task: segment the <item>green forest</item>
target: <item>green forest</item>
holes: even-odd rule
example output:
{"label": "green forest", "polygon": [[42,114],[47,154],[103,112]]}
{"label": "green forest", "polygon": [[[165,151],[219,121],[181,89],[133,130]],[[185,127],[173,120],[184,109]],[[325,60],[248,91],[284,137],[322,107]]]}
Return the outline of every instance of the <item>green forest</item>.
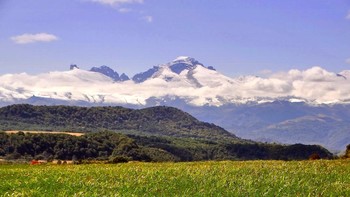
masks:
{"label": "green forest", "polygon": [[134,132],[132,133],[143,134],[179,137],[209,139],[225,139],[243,141],[225,130],[213,124],[201,122],[190,115],[178,109],[171,107],[154,107],[137,110],[120,107],[87,107],[65,106],[37,106],[23,104],[19,105],[13,105],[0,108],[0,130],[34,130],[57,131],[94,132],[107,130],[127,133]]}
{"label": "green forest", "polygon": [[331,158],[332,154],[327,150],[319,146],[298,144],[292,145],[286,145],[259,143],[241,139],[219,127],[212,124],[201,122],[186,113],[172,107],[155,107],[137,110],[118,107],[94,107],[88,108],[82,107],[52,106],[12,105],[0,109],[1,130],[75,131],[85,132],[84,136],[75,136],[64,134],[37,134],[20,132],[15,134],[0,132],[0,157],[11,160],[18,159],[36,159],[51,160],[55,159],[66,160],[99,160],[113,163],[131,161],[150,161],[154,162],[171,161],[235,160],[271,159],[282,160],[302,160],[316,155],[320,158]]}

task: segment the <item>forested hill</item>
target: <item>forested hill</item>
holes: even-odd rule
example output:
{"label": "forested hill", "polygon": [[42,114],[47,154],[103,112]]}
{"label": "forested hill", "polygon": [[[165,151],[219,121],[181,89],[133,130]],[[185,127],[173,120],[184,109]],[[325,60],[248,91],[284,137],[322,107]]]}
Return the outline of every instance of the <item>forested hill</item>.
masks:
{"label": "forested hill", "polygon": [[117,160],[121,158],[125,160],[152,161],[185,161],[208,160],[244,159],[282,159],[286,160],[301,159],[306,159],[312,154],[316,154],[323,158],[328,158],[332,156],[327,150],[319,146],[298,144],[289,146],[272,144],[263,144],[241,139],[214,124],[204,123],[199,121],[188,114],[172,107],[155,107],[137,110],[120,107],[96,107],[48,106],[14,105],[0,108],[0,130],[28,130],[61,131],[73,131],[86,132],[87,134],[80,137],[67,135],[39,134],[26,134],[22,132],[15,134],[0,133],[0,157],[11,159],[25,158],[60,159],[86,159]]}
{"label": "forested hill", "polygon": [[172,107],[154,107],[136,110],[120,107],[94,107],[56,106],[36,106],[24,104],[0,107],[0,130],[44,130],[69,131],[90,132],[107,130],[116,131],[127,133],[163,136],[183,137],[209,139],[226,139],[238,141],[243,141],[234,135],[219,127],[213,124],[201,122],[196,119],[187,113]]}

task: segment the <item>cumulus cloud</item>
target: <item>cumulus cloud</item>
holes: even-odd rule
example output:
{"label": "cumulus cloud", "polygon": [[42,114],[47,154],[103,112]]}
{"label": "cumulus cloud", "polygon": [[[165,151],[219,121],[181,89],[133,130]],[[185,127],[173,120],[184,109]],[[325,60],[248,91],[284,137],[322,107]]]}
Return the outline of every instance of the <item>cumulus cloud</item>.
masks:
{"label": "cumulus cloud", "polygon": [[153,21],[153,17],[151,16],[143,16],[142,19],[148,23],[152,23]]}
{"label": "cumulus cloud", "polygon": [[0,100],[10,100],[14,98],[27,99],[34,95],[41,97],[66,100],[82,100],[90,102],[124,103],[135,104],[146,104],[149,98],[181,98],[190,104],[199,106],[204,105],[212,105],[219,106],[227,103],[266,102],[270,102],[276,99],[285,99],[309,101],[316,104],[325,103],[346,102],[350,102],[350,71],[342,71],[340,74],[346,77],[339,76],[320,67],[314,67],[304,70],[300,70],[294,69],[289,71],[277,73],[264,78],[253,76],[248,76],[233,78],[228,77],[218,72],[199,67],[190,71],[184,71],[180,74],[172,73],[170,69],[164,67],[156,75],[142,83],[138,84],[131,81],[116,83],[111,79],[99,73],[91,72],[77,69],[64,72],[57,72],[45,73],[37,75],[19,74],[11,74],[0,76]]}
{"label": "cumulus cloud", "polygon": [[26,44],[38,42],[50,42],[58,40],[58,37],[52,34],[44,33],[39,33],[37,34],[24,34],[16,36],[11,37],[11,40],[17,44]]}
{"label": "cumulus cloud", "polygon": [[307,71],[302,72],[303,74],[303,79],[306,81],[314,81],[319,82],[326,81],[330,81],[334,79],[335,79],[336,75],[335,73],[332,73],[325,70],[320,67],[313,67],[310,69],[305,70]]}
{"label": "cumulus cloud", "polygon": [[140,4],[144,2],[143,0],[89,0],[89,1],[98,3],[106,5],[115,6],[113,5],[129,4],[137,3]]}

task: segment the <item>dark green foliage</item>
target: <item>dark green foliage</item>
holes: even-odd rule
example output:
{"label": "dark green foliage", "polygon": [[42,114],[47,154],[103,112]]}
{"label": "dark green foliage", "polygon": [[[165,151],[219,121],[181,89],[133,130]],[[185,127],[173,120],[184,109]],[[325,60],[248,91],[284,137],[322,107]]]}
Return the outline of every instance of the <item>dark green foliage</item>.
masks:
{"label": "dark green foliage", "polygon": [[36,130],[77,131],[87,132],[108,130],[112,131],[133,130],[143,134],[166,136],[199,138],[208,139],[221,139],[228,138],[232,140],[243,141],[225,130],[213,124],[205,123],[199,121],[188,114],[172,107],[155,107],[138,110],[129,109],[121,107],[93,107],[89,108],[83,107],[61,106],[35,106],[23,104],[21,105],[14,105],[0,108],[0,130]]}
{"label": "dark green foliage", "polygon": [[0,109],[0,130],[39,130],[84,131],[88,134],[79,137],[62,134],[25,134],[21,132],[14,134],[0,133],[0,156],[11,159],[28,158],[43,159],[80,160],[89,159],[108,160],[113,163],[132,160],[141,161],[189,161],[212,160],[234,160],[267,159],[293,160],[308,159],[311,154],[316,153],[322,158],[331,158],[331,153],[319,146],[310,146],[298,144],[290,146],[271,144],[262,144],[240,139],[221,128],[212,124],[200,122],[188,114],[172,107],[155,107],[139,110],[135,110],[119,107],[97,107],[87,108],[83,107],[53,106],[12,105]]}
{"label": "dark green foliage", "polygon": [[111,156],[108,161],[108,163],[114,163],[112,164],[121,163],[125,163],[129,161],[130,159],[130,158],[123,156]]}
{"label": "dark green foliage", "polygon": [[346,148],[346,151],[344,156],[342,157],[345,158],[350,158],[350,144],[348,144]]}
{"label": "dark green foliage", "polygon": [[318,160],[322,158],[316,153],[314,153],[309,156],[309,160]]}
{"label": "dark green foliage", "polygon": [[[80,137],[62,134],[26,134],[22,133],[12,134],[6,134],[0,131],[0,147],[2,147],[2,156],[6,156],[7,159],[19,159],[25,157],[29,159],[33,158],[38,159],[53,160],[51,159],[70,160],[95,159],[108,160],[112,163],[116,163],[134,160],[139,161],[181,161],[179,157],[163,149],[149,146],[139,146],[135,141],[135,140],[122,134],[111,132],[106,132],[90,133]],[[161,142],[169,142],[154,137],[150,140],[143,136],[146,142],[154,140]],[[177,154],[181,154],[181,152],[176,152]]]}
{"label": "dark green foliage", "polygon": [[327,150],[320,146],[316,145],[306,145],[300,144],[290,145],[268,144],[261,144],[255,143],[257,144],[227,144],[226,147],[230,155],[234,155],[238,158],[245,160],[260,159],[265,160],[269,159],[282,160],[301,160],[308,159],[310,155],[314,154],[318,154],[322,158],[332,158],[332,154]]}
{"label": "dark green foliage", "polygon": [[106,132],[90,133],[80,137],[63,134],[24,134],[24,133],[10,134],[0,133],[0,146],[3,152],[2,155],[9,159],[41,159],[50,160],[54,159],[67,160],[78,160],[91,159],[108,160],[112,163],[117,163],[129,161],[152,161],[156,162],[171,161],[189,161],[212,160],[235,160],[268,159],[297,160],[306,159],[313,153],[316,153],[323,158],[328,158],[332,156],[328,151],[318,146],[294,145],[290,146],[259,144],[237,144],[225,141],[219,142],[194,140],[196,139],[171,138],[138,136],[132,135],[128,136],[112,132]]}
{"label": "dark green foliage", "polygon": [[64,160],[98,158],[99,159],[108,159],[114,150],[124,146],[132,146],[133,140],[124,135],[108,132],[102,132],[98,133],[88,134],[87,135],[80,137],[62,134],[57,135],[45,134],[23,134],[19,133],[15,134],[8,134],[0,133],[1,144],[0,145],[5,151],[5,155],[12,155],[29,156],[38,159],[60,159]]}

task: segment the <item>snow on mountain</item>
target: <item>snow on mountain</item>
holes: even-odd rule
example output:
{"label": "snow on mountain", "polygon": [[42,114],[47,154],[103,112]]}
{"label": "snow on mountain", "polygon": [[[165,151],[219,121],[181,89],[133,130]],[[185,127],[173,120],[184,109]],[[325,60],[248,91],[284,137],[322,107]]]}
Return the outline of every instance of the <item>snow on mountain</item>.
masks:
{"label": "snow on mountain", "polygon": [[350,70],[345,70],[341,72],[337,75],[340,76],[338,75],[345,77],[346,79],[350,79]]}
{"label": "snow on mountain", "polygon": [[131,79],[124,73],[123,72],[120,76],[120,81],[126,81]]}
{"label": "snow on mountain", "polygon": [[[136,74],[133,78],[133,80],[137,83],[141,83],[151,78],[152,78],[163,75],[160,73],[164,72],[168,72],[168,75],[180,75],[183,71],[187,71],[187,72],[196,68],[197,67],[202,67],[206,68],[202,64],[193,58],[185,56],[180,56],[177,58],[169,63],[157,66],[155,66],[145,72],[143,72]],[[210,67],[211,70],[216,70],[212,67]],[[166,79],[170,80],[170,77]]]}
{"label": "snow on mountain", "polygon": [[154,67],[144,72],[136,74],[136,75],[131,79],[137,83],[141,83],[143,82],[154,75],[159,69],[159,66],[154,66]]}
{"label": "snow on mountain", "polygon": [[175,73],[180,74],[182,71],[187,70],[191,70],[198,66],[200,66],[204,67],[203,64],[202,64],[193,58],[184,56],[180,56],[171,62],[166,65],[167,66]]}
{"label": "snow on mountain", "polygon": [[261,103],[272,102],[276,100],[286,100],[292,102],[304,102],[317,104],[350,103],[350,85],[348,79],[350,71],[344,71],[338,74],[327,71],[318,66],[305,70],[291,70],[287,72],[275,73],[265,78],[254,76],[243,76],[235,78],[228,77],[217,71],[212,67],[207,67],[193,58],[182,56],[168,63],[156,66],[146,71],[135,75],[131,80],[124,74],[119,76],[118,73],[106,66],[86,71],[79,69],[75,66],[72,70],[63,72],[53,72],[34,75],[29,75],[25,73],[17,74],[9,74],[0,76],[0,102],[13,102],[36,97],[70,101],[81,101],[90,103],[146,105],[150,98],[164,99],[175,98],[181,99],[191,106],[220,106],[228,104]]}
{"label": "snow on mountain", "polygon": [[104,65],[105,66],[98,67],[94,67],[90,69],[90,71],[97,72],[105,75],[111,78],[115,81],[124,81],[129,80],[129,77],[125,74],[123,73],[120,77],[118,73],[109,67]]}

